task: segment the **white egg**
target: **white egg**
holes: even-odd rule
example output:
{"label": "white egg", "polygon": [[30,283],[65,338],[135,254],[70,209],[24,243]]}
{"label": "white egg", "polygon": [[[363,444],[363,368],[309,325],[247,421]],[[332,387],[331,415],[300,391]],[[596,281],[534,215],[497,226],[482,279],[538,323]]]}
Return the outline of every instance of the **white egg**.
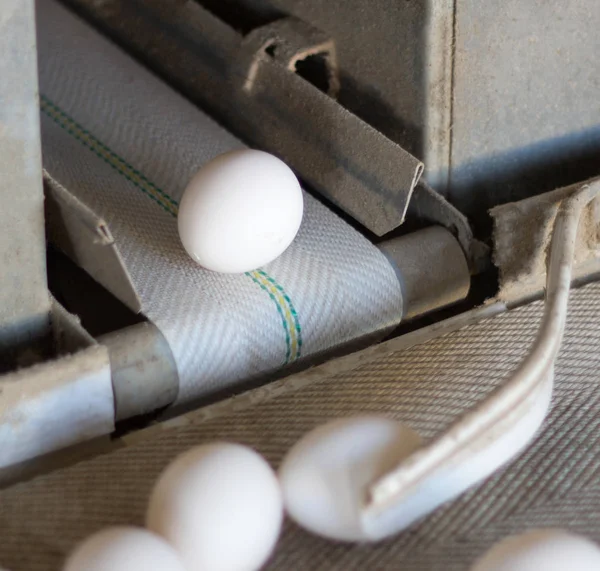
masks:
{"label": "white egg", "polygon": [[306,435],[288,452],[280,468],[279,473],[286,510],[297,523],[311,532],[329,538],[346,541],[363,541],[377,539],[361,517],[361,508],[366,498],[368,485],[418,448],[421,441],[420,436],[408,427],[390,419],[376,416],[361,416],[335,420],[317,428]]}
{"label": "white egg", "polygon": [[162,473],[151,495],[147,516],[147,527],[164,537],[179,553],[188,571],[251,571],[259,569],[269,557],[278,539],[283,518],[283,507],[280,487],[276,475],[263,457],[248,447],[229,443],[215,443],[195,448],[180,456]]}
{"label": "white egg", "polygon": [[572,534],[567,531],[555,529],[540,529],[507,538],[493,546],[471,569],[471,571],[600,571],[600,548],[593,542],[583,537]]}
{"label": "white egg", "polygon": [[288,248],[299,230],[303,213],[303,194],[297,179],[291,169],[277,157],[261,151],[246,149],[230,152],[220,155],[203,166],[188,184],[179,206],[178,221],[179,234],[184,248],[197,263],[210,270],[227,273],[240,273],[253,270],[274,260]]}
{"label": "white egg", "polygon": [[94,534],[77,547],[65,563],[64,571],[146,571],[153,569],[164,571],[185,571],[182,563],[174,549],[162,538],[143,529],[128,527],[113,527]]}

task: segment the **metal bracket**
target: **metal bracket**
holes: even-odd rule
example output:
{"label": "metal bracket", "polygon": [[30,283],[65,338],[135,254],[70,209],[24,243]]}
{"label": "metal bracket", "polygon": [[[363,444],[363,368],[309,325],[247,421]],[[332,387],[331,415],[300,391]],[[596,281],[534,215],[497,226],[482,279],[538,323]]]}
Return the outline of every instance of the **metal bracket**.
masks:
{"label": "metal bracket", "polygon": [[329,96],[336,98],[340,87],[336,50],[334,41],[323,32],[301,20],[293,17],[283,18],[265,26],[254,29],[243,39],[242,44],[248,54],[253,54],[248,70],[244,90],[251,93],[260,63],[268,59],[273,59],[290,71],[298,73],[303,62],[309,62],[313,57],[321,65],[326,76],[326,91]]}
{"label": "metal bracket", "polygon": [[[317,54],[330,54],[324,58],[331,73],[336,68],[334,51],[328,38],[295,20],[286,19],[243,37],[196,2],[185,0],[167,9],[162,0],[106,0],[100,3],[89,0],[68,0],[81,11],[88,13],[117,39],[134,51],[154,70],[161,74],[193,101],[201,105],[236,135],[250,144],[276,154],[295,170],[307,185],[338,206],[373,233],[382,236],[402,224],[413,190],[423,171],[423,164],[408,152],[343,107],[300,75],[301,62]],[[247,76],[258,51],[260,55],[249,84]],[[274,46],[272,57],[264,51],[270,47]],[[289,66],[293,66],[298,73],[290,73]]]}

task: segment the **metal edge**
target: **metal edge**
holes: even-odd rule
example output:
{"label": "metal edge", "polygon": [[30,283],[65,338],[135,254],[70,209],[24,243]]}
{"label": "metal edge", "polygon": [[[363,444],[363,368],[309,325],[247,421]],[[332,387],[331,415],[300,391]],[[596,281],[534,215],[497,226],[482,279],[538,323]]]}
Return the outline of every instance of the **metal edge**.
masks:
{"label": "metal edge", "polygon": [[44,185],[46,192],[46,219],[48,239],[98,282],[133,311],[139,313],[142,308],[142,304],[107,223],[61,185],[45,171],[44,176]]}

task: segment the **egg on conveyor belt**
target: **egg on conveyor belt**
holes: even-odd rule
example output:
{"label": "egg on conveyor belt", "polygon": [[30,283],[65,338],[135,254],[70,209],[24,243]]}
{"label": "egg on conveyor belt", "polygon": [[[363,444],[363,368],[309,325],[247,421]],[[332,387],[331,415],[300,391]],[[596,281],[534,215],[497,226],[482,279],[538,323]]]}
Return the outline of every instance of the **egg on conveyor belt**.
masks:
{"label": "egg on conveyor belt", "polygon": [[541,529],[529,531],[520,535],[508,537],[494,546],[472,567],[470,571],[600,571],[600,548],[593,542],[583,537],[559,529]]}
{"label": "egg on conveyor belt", "polygon": [[227,443],[214,443],[194,448],[175,459],[161,475],[151,495],[147,515],[147,527],[167,540],[176,549],[188,571],[255,571],[263,565],[273,550],[278,539],[283,518],[283,504],[277,477],[265,459],[253,450],[242,445]]}
{"label": "egg on conveyor belt", "polygon": [[65,564],[64,571],[147,571],[153,569],[164,571],[186,571],[174,549],[163,539],[145,530],[131,527],[112,527],[94,534],[76,548]]}
{"label": "egg on conveyor belt", "polygon": [[178,219],[179,234],[184,248],[195,261],[206,269],[224,273],[241,273],[255,269],[274,260],[288,248],[299,230],[303,213],[303,196],[298,180],[290,168],[278,158],[268,153],[256,150],[244,149],[222,154],[205,164],[189,182],[179,206]]}

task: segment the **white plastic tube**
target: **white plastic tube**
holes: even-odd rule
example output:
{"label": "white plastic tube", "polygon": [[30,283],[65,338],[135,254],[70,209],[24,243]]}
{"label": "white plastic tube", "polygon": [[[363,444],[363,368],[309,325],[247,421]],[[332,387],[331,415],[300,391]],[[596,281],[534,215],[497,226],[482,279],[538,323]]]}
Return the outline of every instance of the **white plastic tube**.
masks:
{"label": "white plastic tube", "polygon": [[548,265],[546,299],[543,319],[536,339],[529,353],[505,384],[482,403],[466,414],[446,432],[412,454],[370,486],[363,510],[363,523],[373,540],[399,531],[488,476],[519,453],[530,441],[542,423],[551,402],[554,362],[559,350],[565,326],[572,264],[580,215],[587,204],[600,193],[600,183],[585,185],[561,204],[554,225]]}

